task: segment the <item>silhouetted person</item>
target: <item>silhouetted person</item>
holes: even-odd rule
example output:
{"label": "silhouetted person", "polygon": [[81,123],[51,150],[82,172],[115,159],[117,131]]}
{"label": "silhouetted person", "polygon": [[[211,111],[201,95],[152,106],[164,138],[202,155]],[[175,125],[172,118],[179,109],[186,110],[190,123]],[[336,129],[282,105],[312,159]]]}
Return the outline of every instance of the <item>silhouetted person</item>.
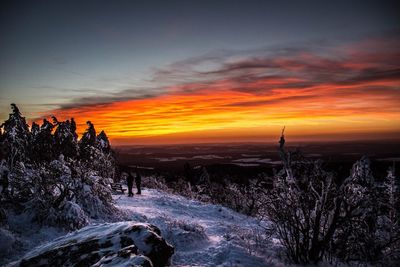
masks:
{"label": "silhouetted person", "polygon": [[4,170],[2,180],[2,194],[7,194],[8,192],[9,181],[8,176],[8,170]]}
{"label": "silhouetted person", "polygon": [[133,182],[134,178],[131,172],[129,172],[127,178],[128,192],[128,196],[131,197],[133,196],[132,187],[133,189]]}
{"label": "silhouetted person", "polygon": [[139,172],[140,171],[136,171],[136,176],[135,181],[137,189],[137,194],[139,194],[140,196],[141,192],[141,176]]}

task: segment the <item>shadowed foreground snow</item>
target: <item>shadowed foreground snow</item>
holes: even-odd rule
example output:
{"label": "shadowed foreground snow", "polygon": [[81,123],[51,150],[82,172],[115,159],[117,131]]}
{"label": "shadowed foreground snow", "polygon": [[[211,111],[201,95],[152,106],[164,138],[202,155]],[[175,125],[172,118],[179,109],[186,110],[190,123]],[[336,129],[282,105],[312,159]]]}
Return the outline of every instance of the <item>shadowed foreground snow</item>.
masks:
{"label": "shadowed foreground snow", "polygon": [[[246,216],[219,205],[208,204],[153,189],[144,189],[141,195],[136,195],[131,198],[124,195],[113,195],[116,207],[126,214],[120,214],[116,220],[121,220],[123,216],[127,221],[149,223],[155,225],[161,230],[161,234],[175,249],[171,262],[173,266],[249,266],[253,267],[262,266],[286,266],[279,259],[276,252],[281,248],[275,238],[269,239],[264,236],[264,229],[255,218]],[[20,216],[14,217],[8,218],[13,221],[13,226],[21,233],[18,238],[20,245],[17,250],[6,252],[6,257],[2,259],[0,265],[21,259],[23,255],[27,257],[33,253],[57,247],[57,240],[67,240],[72,235],[76,235],[82,238],[90,238],[87,234],[90,229],[94,229],[99,237],[107,233],[103,231],[99,232],[99,224],[103,221],[93,221],[90,225],[83,229],[65,236],[66,232],[59,229],[46,227],[41,228],[35,227],[30,230],[29,218],[23,220]],[[112,227],[118,227],[122,222],[111,224]],[[11,266],[19,262],[13,262]]]}
{"label": "shadowed foreground snow", "polygon": [[276,257],[276,251],[279,246],[271,242],[258,240],[262,238],[263,230],[256,219],[235,212],[219,205],[207,204],[151,189],[144,189],[141,195],[136,195],[132,198],[122,195],[114,195],[117,207],[126,212],[130,213],[132,220],[154,224],[161,229],[162,235],[176,248],[172,260],[173,266],[284,266]]}

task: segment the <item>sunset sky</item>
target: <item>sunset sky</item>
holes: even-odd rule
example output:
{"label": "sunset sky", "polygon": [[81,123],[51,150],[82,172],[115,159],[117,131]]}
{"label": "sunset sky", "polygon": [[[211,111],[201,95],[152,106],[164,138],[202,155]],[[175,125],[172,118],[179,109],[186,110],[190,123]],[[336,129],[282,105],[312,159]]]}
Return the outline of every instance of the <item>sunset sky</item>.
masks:
{"label": "sunset sky", "polygon": [[0,119],[4,122],[10,112],[10,103],[16,103],[29,122],[54,115],[61,119],[74,117],[78,124],[80,133],[85,130],[85,122],[90,119],[98,131],[105,130],[113,144],[155,144],[211,142],[276,142],[284,125],[287,135],[293,139],[306,141],[364,139],[392,139],[400,136],[400,24],[399,7],[396,1],[366,1],[2,1],[0,5]]}

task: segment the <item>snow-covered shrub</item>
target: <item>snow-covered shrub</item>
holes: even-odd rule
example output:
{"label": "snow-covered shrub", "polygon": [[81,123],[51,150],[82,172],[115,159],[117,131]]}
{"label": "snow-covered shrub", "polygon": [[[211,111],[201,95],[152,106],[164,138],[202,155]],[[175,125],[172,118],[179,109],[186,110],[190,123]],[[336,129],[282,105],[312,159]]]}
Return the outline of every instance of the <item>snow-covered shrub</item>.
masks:
{"label": "snow-covered shrub", "polygon": [[232,228],[232,232],[237,234],[233,236],[226,236],[224,237],[228,240],[234,240],[240,243],[241,246],[245,247],[247,251],[250,255],[254,254],[258,252],[262,252],[268,248],[269,243],[265,242],[267,238],[266,233],[259,228],[256,228],[244,229],[233,224]]}
{"label": "snow-covered shrub", "polygon": [[74,130],[74,124],[69,121],[70,120],[59,122],[54,116],[53,118],[54,122],[57,127],[54,133],[54,145],[53,152],[54,150],[54,155],[58,156],[58,155],[62,154],[69,158],[76,158],[78,154],[78,143],[76,134]]}
{"label": "snow-covered shrub", "polygon": [[170,183],[169,186],[169,187],[173,189],[174,192],[176,192],[181,195],[189,198],[193,198],[194,196],[194,192],[192,191],[192,187],[190,183],[185,180],[181,178],[178,178],[178,180]]}
{"label": "snow-covered shrub", "polygon": [[112,205],[112,201],[111,189],[107,185],[100,182],[103,179],[100,177],[92,176],[84,177],[83,181],[76,186],[75,191],[75,201],[80,204],[88,215],[92,218],[101,218],[108,217],[116,212],[116,208]]}
{"label": "snow-covered shrub", "polygon": [[167,192],[170,191],[169,187],[168,187],[164,178],[165,177],[159,176],[155,176],[151,175],[153,176],[146,176],[142,177],[142,186],[145,187],[157,189],[162,190]]}
{"label": "snow-covered shrub", "polygon": [[4,130],[1,136],[0,142],[2,147],[7,157],[6,156],[10,170],[13,168],[18,161],[25,161],[29,143],[30,137],[29,127],[28,126],[25,119],[21,114],[18,108],[15,104],[11,104],[12,112],[9,116],[9,119],[4,122],[1,126]]}
{"label": "snow-covered shrub", "polygon": [[387,176],[383,186],[383,192],[379,200],[382,205],[380,211],[384,211],[380,215],[379,219],[378,235],[381,239],[381,243],[384,244],[383,249],[383,254],[388,263],[393,263],[395,262],[400,263],[400,210],[399,206],[400,196],[398,181],[396,181],[395,170],[394,166],[389,168]]}
{"label": "snow-covered shrub", "polygon": [[243,201],[244,199],[241,191],[240,190],[240,185],[239,185],[235,183],[229,183],[226,188],[226,192],[225,193],[227,197],[226,198],[226,204],[231,208],[238,212],[243,210]]}
{"label": "snow-covered shrub", "polygon": [[39,127],[35,122],[32,126],[31,132],[32,134],[30,141],[29,148],[29,156],[31,162],[38,163],[45,162],[49,162],[54,159],[54,154],[55,142],[54,137],[52,133],[54,125],[47,120],[48,119],[43,119],[43,124]]}
{"label": "snow-covered shrub", "polygon": [[[380,192],[379,187],[372,174],[369,160],[365,157],[355,163],[348,177],[342,182],[332,173],[324,170],[320,161],[304,157],[299,153],[286,152],[281,145],[281,155],[284,166],[283,170],[275,174],[273,190],[259,190],[260,209],[258,214],[262,219],[267,217],[273,224],[270,230],[278,235],[286,250],[287,257],[294,262],[303,264],[320,262],[327,255],[347,261],[381,262],[385,260],[385,256],[390,254],[395,250],[389,247],[400,239],[398,234],[391,235],[394,231],[386,229],[390,219],[390,209],[379,203],[390,203],[390,196],[393,191],[394,182],[389,182],[386,199]],[[398,217],[393,219],[398,222]]]}
{"label": "snow-covered shrub", "polygon": [[370,162],[368,158],[363,157],[353,165],[352,169],[348,178],[342,183],[341,188],[342,199],[341,206],[341,212],[349,215],[343,221],[337,231],[332,246],[332,248],[337,256],[345,260],[360,259],[367,261],[374,261],[381,257],[381,251],[377,233],[379,205],[377,205],[378,191],[370,167]]}
{"label": "snow-covered shrub", "polygon": [[[210,189],[209,197],[209,201],[210,201],[216,204],[221,204],[234,210],[241,213],[248,215],[255,215],[258,208],[259,201],[258,203],[259,194],[258,191],[260,187],[258,179],[252,179],[249,181],[249,185],[238,184],[225,180],[223,184],[214,182],[211,182]],[[202,198],[197,197],[195,197],[200,200]]]}
{"label": "snow-covered shrub", "polygon": [[5,148],[4,158],[1,164],[1,171],[9,170],[7,177],[10,185],[5,189],[1,199],[19,208],[18,212],[24,211],[35,221],[39,223],[54,225],[75,229],[87,224],[89,218],[96,218],[107,217],[113,214],[116,210],[112,203],[112,198],[108,181],[114,177],[115,167],[115,160],[106,134],[102,131],[97,137],[94,125],[88,121],[89,127],[78,144],[76,130],[76,125],[74,119],[63,121],[59,121],[53,116],[53,124],[44,118],[41,127],[34,122],[30,131],[18,108],[12,103],[12,112],[8,120],[1,125],[2,131],[0,138],[1,148]]}
{"label": "snow-covered shrub", "polygon": [[341,215],[340,204],[341,200],[338,198],[337,187],[333,180],[334,178],[332,174],[323,170],[321,166],[320,162],[307,159],[298,154],[295,160],[286,165],[288,169],[279,173],[275,178],[274,188],[268,191],[264,191],[263,202],[260,208],[260,217],[268,216],[273,223],[273,231],[277,233],[286,248],[287,255],[293,262],[305,264],[311,262],[316,263],[322,259],[337,228]]}
{"label": "snow-covered shrub", "polygon": [[354,211],[357,215],[349,219],[339,230],[335,240],[335,248],[339,257],[347,261],[356,259],[356,260],[376,263],[381,262],[388,264],[394,261],[400,262],[400,225],[399,212],[396,208],[395,204],[398,198],[398,191],[394,171],[391,167],[383,184],[375,181],[370,168],[370,163],[367,158],[363,158],[354,164],[349,177],[344,183],[344,206],[348,208],[350,204],[359,203]]}
{"label": "snow-covered shrub", "polygon": [[168,222],[163,233],[166,239],[174,245],[174,246],[183,250],[194,248],[199,246],[199,244],[203,244],[208,238],[203,227],[199,224],[188,223],[187,221],[181,220],[174,220],[172,221],[164,220]]}
{"label": "snow-covered shrub", "polygon": [[58,212],[59,215],[57,217],[58,224],[63,224],[67,225],[70,229],[77,229],[81,228],[85,226],[89,223],[89,219],[88,217],[81,207],[77,203],[70,201],[65,201],[60,208]]}

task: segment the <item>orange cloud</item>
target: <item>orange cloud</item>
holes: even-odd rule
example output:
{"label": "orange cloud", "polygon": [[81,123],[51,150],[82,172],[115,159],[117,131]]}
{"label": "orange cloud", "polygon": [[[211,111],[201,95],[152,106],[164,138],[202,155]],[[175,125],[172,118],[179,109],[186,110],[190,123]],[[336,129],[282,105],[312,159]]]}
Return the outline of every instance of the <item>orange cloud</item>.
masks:
{"label": "orange cloud", "polygon": [[[342,53],[325,55],[303,51],[290,55],[269,56],[235,61],[225,60],[216,71],[204,72],[189,71],[192,66],[182,66],[184,74],[183,82],[168,86],[148,97],[128,99],[118,96],[114,97],[116,101],[103,101],[89,104],[81,103],[75,107],[70,106],[50,112],[62,119],[73,117],[78,121],[78,131],[83,133],[86,120],[91,120],[99,130],[104,129],[114,143],[169,142],[183,143],[201,141],[275,141],[269,138],[279,136],[281,127],[285,124],[291,136],[328,136],[333,140],[337,134],[343,139],[343,134],[353,138],[360,136],[367,138],[378,134],[383,138],[400,132],[400,54],[396,51],[371,50],[369,46],[364,43],[357,51],[341,48]],[[163,78],[170,72],[163,70]],[[192,76],[196,82],[188,82]],[[174,72],[180,71],[174,66]]]}

